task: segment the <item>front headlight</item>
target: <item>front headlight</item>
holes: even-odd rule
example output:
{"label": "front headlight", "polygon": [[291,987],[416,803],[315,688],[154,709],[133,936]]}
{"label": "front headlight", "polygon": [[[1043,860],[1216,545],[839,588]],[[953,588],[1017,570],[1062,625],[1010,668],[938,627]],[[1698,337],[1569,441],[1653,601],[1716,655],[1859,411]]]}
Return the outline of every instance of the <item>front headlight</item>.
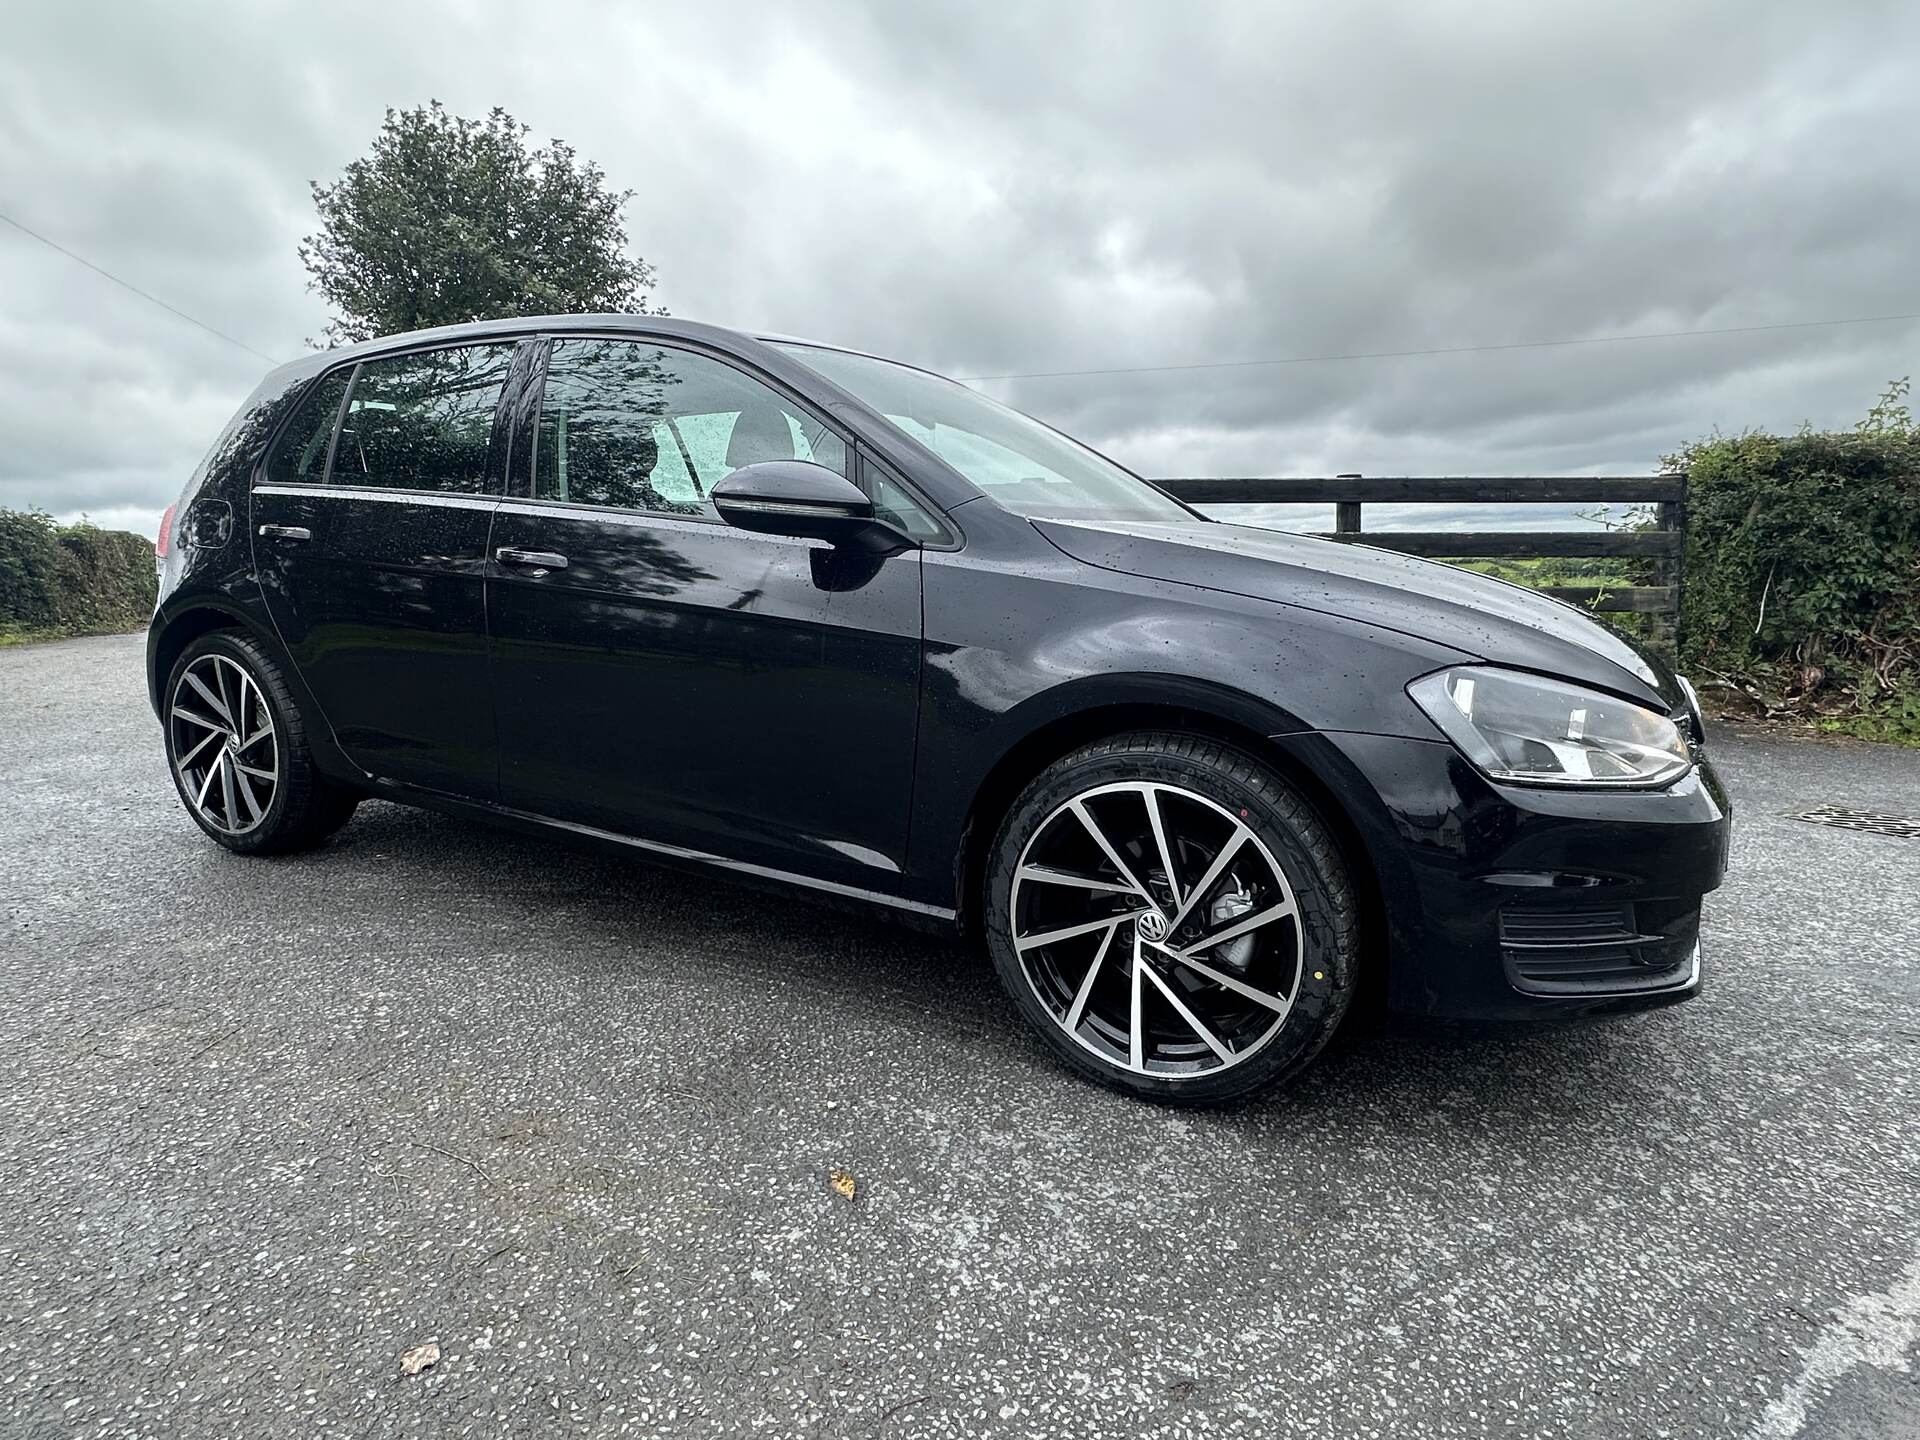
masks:
{"label": "front headlight", "polygon": [[1680,777],[1693,763],[1678,727],[1666,715],[1598,691],[1521,672],[1486,666],[1461,666],[1427,675],[1408,686],[1408,694],[1481,771],[1494,780],[1533,784],[1593,786],[1656,786]]}

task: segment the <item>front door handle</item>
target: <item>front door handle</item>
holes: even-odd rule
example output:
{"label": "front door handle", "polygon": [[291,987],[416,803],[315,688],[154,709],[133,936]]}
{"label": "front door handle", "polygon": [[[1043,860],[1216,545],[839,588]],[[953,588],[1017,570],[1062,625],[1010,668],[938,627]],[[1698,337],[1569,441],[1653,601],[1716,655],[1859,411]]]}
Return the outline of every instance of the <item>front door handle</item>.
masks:
{"label": "front door handle", "polygon": [[521,566],[541,570],[565,569],[568,565],[568,558],[561,554],[508,547],[496,549],[496,560],[503,564]]}
{"label": "front door handle", "polygon": [[305,527],[270,524],[264,524],[258,527],[258,534],[263,537],[302,542],[309,541],[312,537],[310,529]]}

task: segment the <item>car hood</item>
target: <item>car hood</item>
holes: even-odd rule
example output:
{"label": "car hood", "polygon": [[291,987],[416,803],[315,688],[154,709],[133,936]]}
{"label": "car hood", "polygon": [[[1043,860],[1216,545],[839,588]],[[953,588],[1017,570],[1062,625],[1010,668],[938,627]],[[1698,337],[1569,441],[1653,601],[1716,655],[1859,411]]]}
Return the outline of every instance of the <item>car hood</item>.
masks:
{"label": "car hood", "polygon": [[1671,711],[1685,702],[1667,666],[1577,608],[1517,585],[1442,563],[1349,543],[1222,523],[1090,522],[1036,519],[1032,523],[1049,542],[1076,560],[1108,570],[1250,597],[1350,618],[1443,644],[1483,660],[1537,671],[1614,691]]}

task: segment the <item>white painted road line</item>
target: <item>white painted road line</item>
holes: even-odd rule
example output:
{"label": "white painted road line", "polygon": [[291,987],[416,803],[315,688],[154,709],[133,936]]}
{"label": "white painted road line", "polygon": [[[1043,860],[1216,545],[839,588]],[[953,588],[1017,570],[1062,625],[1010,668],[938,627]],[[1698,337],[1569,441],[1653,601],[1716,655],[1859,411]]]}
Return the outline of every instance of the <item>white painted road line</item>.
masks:
{"label": "white painted road line", "polygon": [[1843,1307],[1803,1353],[1801,1369],[1779,1398],[1771,1402],[1749,1434],[1749,1440],[1791,1440],[1802,1435],[1812,1408],[1848,1373],[1863,1366],[1907,1372],[1915,1346],[1920,1344],[1920,1254],[1916,1256],[1887,1290],[1854,1298]]}

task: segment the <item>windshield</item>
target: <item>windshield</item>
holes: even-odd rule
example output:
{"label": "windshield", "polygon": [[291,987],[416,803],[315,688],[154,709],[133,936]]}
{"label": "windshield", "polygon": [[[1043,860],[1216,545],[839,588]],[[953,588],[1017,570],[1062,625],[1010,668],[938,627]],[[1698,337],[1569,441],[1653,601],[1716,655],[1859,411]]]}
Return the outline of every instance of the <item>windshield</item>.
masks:
{"label": "windshield", "polygon": [[923,371],[868,356],[784,342],[778,346],[853,394],[933,451],[1003,507],[1025,516],[1073,519],[1190,522],[1196,517],[1180,504],[1075,441],[956,382]]}

